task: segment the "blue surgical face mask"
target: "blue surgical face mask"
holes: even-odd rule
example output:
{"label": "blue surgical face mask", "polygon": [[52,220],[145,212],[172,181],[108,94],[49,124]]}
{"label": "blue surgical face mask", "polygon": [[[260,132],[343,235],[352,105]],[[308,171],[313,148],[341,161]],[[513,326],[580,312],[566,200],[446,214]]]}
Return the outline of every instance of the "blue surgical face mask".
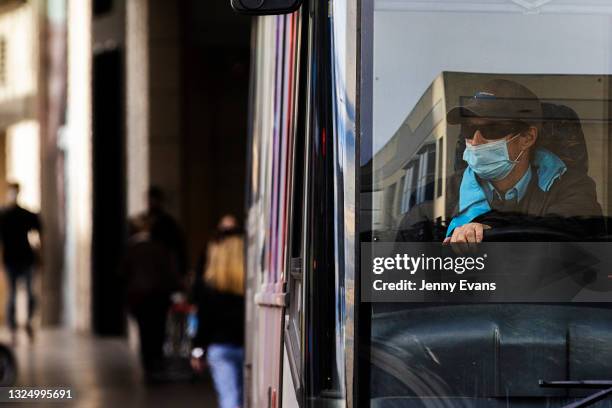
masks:
{"label": "blue surgical face mask", "polygon": [[500,180],[508,176],[518,162],[524,151],[521,152],[515,160],[510,160],[507,145],[520,135],[517,135],[509,140],[502,139],[500,140],[474,146],[466,143],[466,148],[463,155],[463,158],[474,172],[481,178],[485,180],[494,181]]}

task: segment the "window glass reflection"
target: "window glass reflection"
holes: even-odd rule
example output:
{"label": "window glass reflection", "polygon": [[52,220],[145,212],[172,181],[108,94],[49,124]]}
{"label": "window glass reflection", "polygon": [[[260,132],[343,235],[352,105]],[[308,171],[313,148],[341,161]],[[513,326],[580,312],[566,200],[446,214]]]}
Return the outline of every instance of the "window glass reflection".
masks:
{"label": "window glass reflection", "polygon": [[[361,242],[376,242],[513,241],[610,241],[609,218],[612,214],[610,119],[612,111],[612,33],[610,22],[611,8],[603,2],[556,0],[545,2],[486,0],[475,2],[443,1],[375,0],[373,13],[372,74],[373,113],[371,139],[361,142],[361,210]],[[462,305],[375,303],[368,305],[371,318],[369,379],[372,406],[523,406],[562,406],[575,391],[542,389],[537,383],[540,378],[583,380],[603,376],[611,380],[612,360],[599,357],[612,355],[604,339],[612,339],[612,309],[606,304],[494,304]]]}

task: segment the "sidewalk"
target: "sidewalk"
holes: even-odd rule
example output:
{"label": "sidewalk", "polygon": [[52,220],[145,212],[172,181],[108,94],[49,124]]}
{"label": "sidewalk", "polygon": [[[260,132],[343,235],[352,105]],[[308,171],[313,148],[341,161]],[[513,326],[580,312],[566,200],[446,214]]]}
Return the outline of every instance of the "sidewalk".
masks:
{"label": "sidewalk", "polygon": [[[19,342],[14,350],[18,363],[18,377],[17,386],[49,388],[53,386],[71,388],[74,396],[73,404],[60,403],[56,406],[104,407],[217,407],[212,385],[208,377],[196,383],[181,383],[146,386],[143,382],[137,354],[128,345],[127,340],[112,338],[98,338],[91,336],[77,334],[67,330],[47,330],[38,333],[33,344],[29,343],[25,333],[20,333]],[[8,333],[1,331],[0,338],[4,343],[8,338]]]}

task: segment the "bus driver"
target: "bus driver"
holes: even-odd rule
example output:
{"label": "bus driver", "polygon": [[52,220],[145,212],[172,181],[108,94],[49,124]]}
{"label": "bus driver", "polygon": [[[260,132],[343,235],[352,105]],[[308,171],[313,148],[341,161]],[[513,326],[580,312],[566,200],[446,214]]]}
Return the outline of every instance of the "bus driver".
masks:
{"label": "bus driver", "polygon": [[601,208],[597,201],[595,183],[585,172],[571,169],[554,153],[538,146],[538,136],[541,131],[542,107],[537,97],[527,88],[513,81],[497,79],[488,82],[472,97],[463,104],[450,110],[447,114],[448,124],[461,124],[461,135],[465,138],[466,146],[463,157],[468,166],[463,172],[459,188],[458,208],[447,229],[445,243],[476,243],[482,241],[484,229],[506,226],[538,226],[563,232],[579,238],[601,234]]}

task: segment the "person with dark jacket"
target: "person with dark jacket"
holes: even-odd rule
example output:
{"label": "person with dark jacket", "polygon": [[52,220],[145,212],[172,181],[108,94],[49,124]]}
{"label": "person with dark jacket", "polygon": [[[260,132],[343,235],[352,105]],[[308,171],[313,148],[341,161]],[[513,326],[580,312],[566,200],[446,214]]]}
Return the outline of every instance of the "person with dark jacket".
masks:
{"label": "person with dark jacket", "polygon": [[198,308],[198,331],[193,343],[192,366],[196,371],[202,371],[205,357],[211,372],[221,408],[237,408],[242,406],[243,396],[244,330],[244,243],[242,233],[237,227],[237,221],[233,216],[227,215],[220,220],[216,237],[207,248],[205,273],[194,288],[194,300]]}
{"label": "person with dark jacket", "polygon": [[542,110],[538,98],[529,90],[516,82],[498,79],[486,83],[479,92],[464,105],[452,109],[447,115],[447,121],[451,124],[462,124],[461,132],[466,141],[466,148],[463,157],[468,166],[461,174],[458,192],[457,208],[447,230],[445,243],[474,243],[482,241],[484,230],[509,226],[539,227],[560,232],[577,239],[595,236],[603,232],[603,220],[601,207],[597,201],[595,184],[586,172],[570,168],[553,152],[538,146]]}
{"label": "person with dark jacket", "polygon": [[28,238],[29,232],[35,232],[39,234],[39,241],[42,228],[39,216],[21,207],[17,202],[20,188],[18,183],[8,183],[8,203],[1,213],[0,218],[0,234],[2,239],[5,270],[8,278],[9,288],[9,298],[7,308],[8,323],[15,343],[17,326],[16,319],[16,293],[18,281],[24,280],[27,288],[28,308],[26,329],[29,337],[33,338],[33,329],[31,323],[35,306],[35,299],[32,286],[34,264],[37,260],[37,255]]}
{"label": "person with dark jacket", "polygon": [[161,188],[152,185],[147,192],[147,201],[148,207],[146,213],[142,215],[148,218],[148,222],[150,227],[150,239],[166,247],[171,252],[172,252],[176,262],[176,269],[181,278],[185,275],[188,267],[187,263],[186,246],[184,236],[182,230],[176,220],[164,209],[165,195]]}
{"label": "person with dark jacket", "polygon": [[163,380],[164,376],[163,345],[165,340],[167,312],[170,305],[170,296],[179,286],[179,278],[174,254],[165,246],[151,237],[151,227],[150,220],[146,217],[139,217],[132,221],[133,234],[128,241],[128,245],[122,265],[122,274],[125,280],[127,292],[127,303],[129,311],[134,317],[138,325],[140,344],[140,352],[142,365],[145,373],[146,380],[152,382]]}

